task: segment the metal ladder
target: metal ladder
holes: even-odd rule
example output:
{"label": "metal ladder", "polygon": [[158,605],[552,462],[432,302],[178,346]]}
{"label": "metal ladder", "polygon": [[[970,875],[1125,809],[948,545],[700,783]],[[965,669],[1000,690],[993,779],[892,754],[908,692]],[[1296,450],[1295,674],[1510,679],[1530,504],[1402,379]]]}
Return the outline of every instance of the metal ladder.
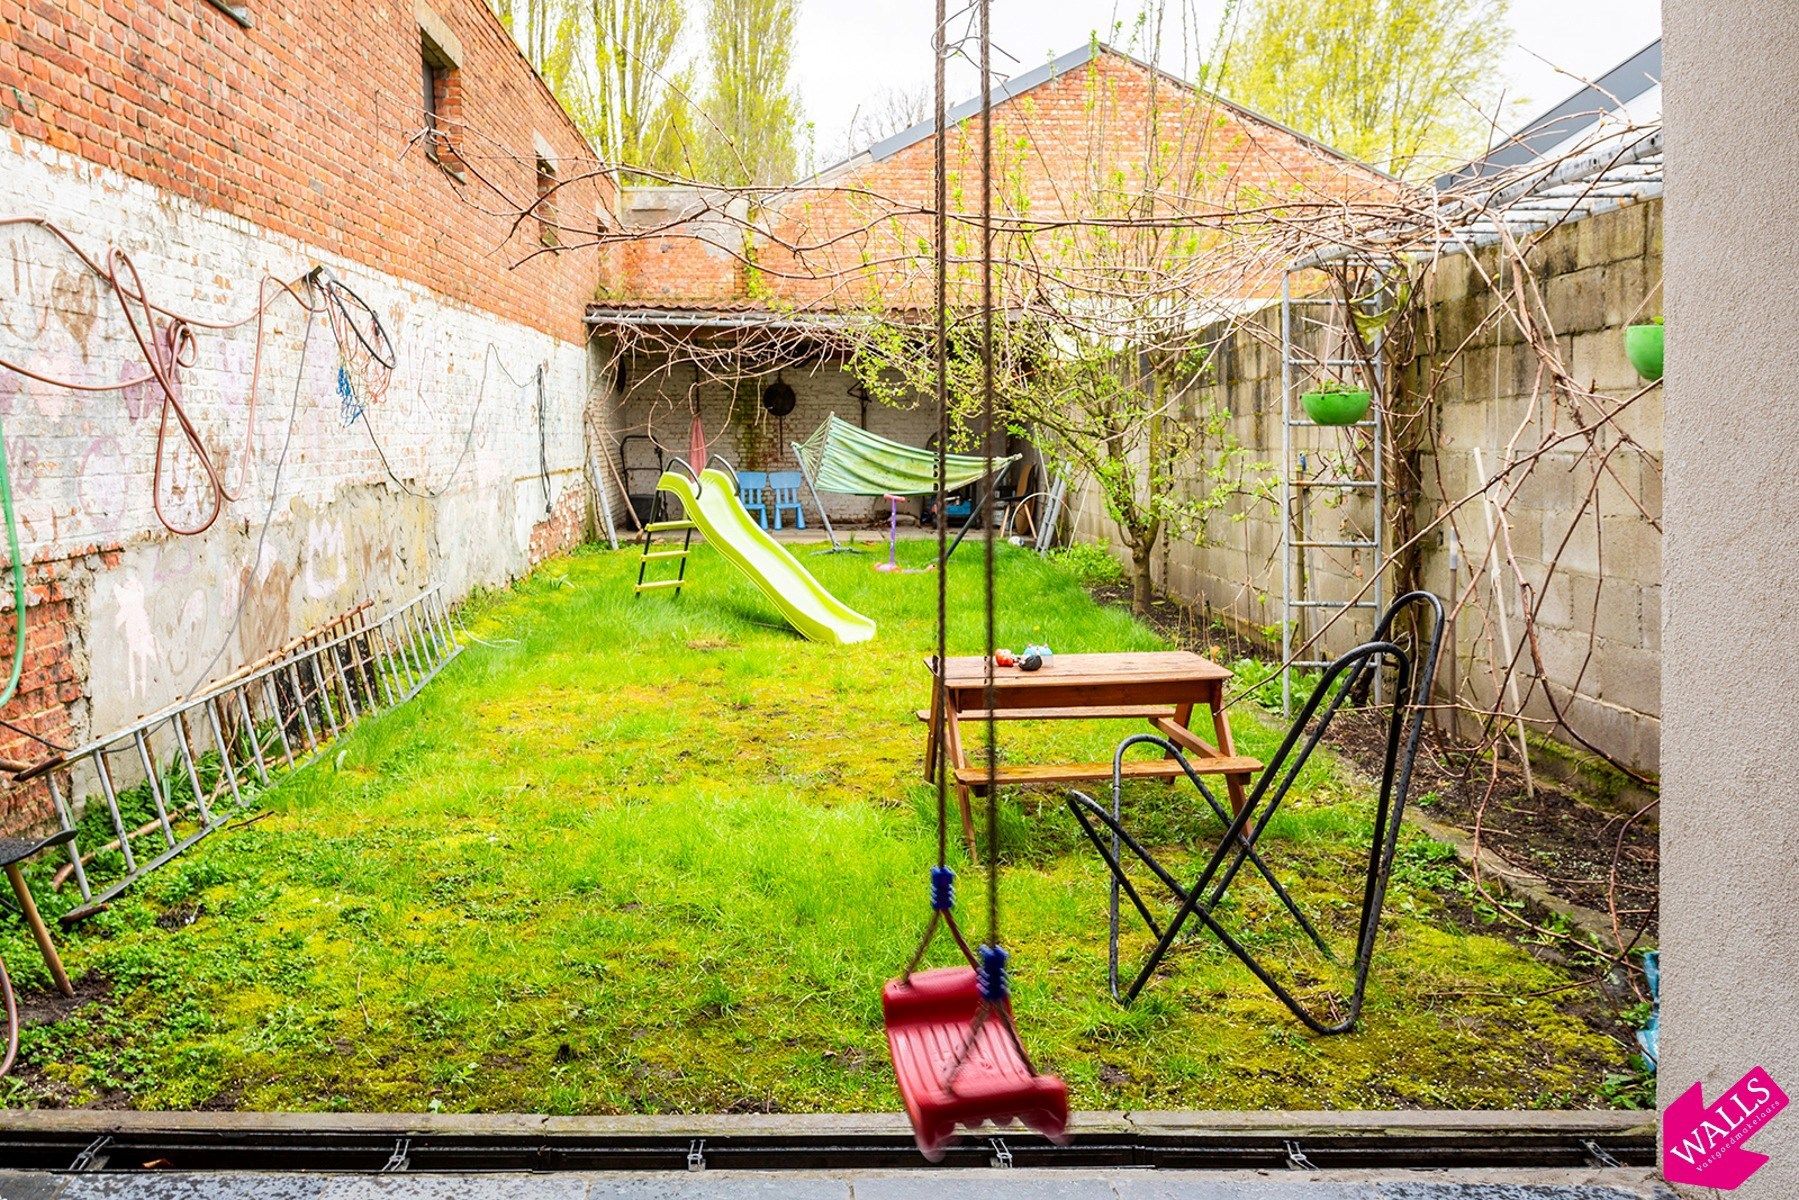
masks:
{"label": "metal ladder", "polygon": [[[671,589],[678,595],[685,582],[685,573],[693,535],[696,525],[691,519],[645,523],[642,534],[639,575],[634,588],[634,596],[650,590]],[[646,579],[651,561],[678,559],[678,570],[675,577],[667,579]],[[655,534],[683,532],[682,543],[678,549],[656,549]]]}
{"label": "metal ladder", "polygon": [[[1292,670],[1326,668],[1331,660],[1320,656],[1294,660],[1294,646],[1305,645],[1309,615],[1321,612],[1327,624],[1350,610],[1368,610],[1370,630],[1384,604],[1387,562],[1384,523],[1386,483],[1384,476],[1386,370],[1383,354],[1384,328],[1368,341],[1376,383],[1376,399],[1368,418],[1349,428],[1370,430],[1372,470],[1368,476],[1349,476],[1322,471],[1309,478],[1310,455],[1323,448],[1300,431],[1327,428],[1309,420],[1295,401],[1315,374],[1362,368],[1361,359],[1314,355],[1304,348],[1306,332],[1323,331],[1328,338],[1334,328],[1331,313],[1341,312],[1344,320],[1351,319],[1339,297],[1293,296],[1291,270],[1282,281],[1281,437],[1282,653],[1282,714],[1292,715]],[[1372,494],[1373,509],[1369,538],[1314,538],[1305,526],[1312,496],[1331,491],[1346,498],[1360,491]],[[1367,552],[1372,586],[1361,600],[1341,601],[1315,599],[1312,594],[1313,556],[1316,551]]]}

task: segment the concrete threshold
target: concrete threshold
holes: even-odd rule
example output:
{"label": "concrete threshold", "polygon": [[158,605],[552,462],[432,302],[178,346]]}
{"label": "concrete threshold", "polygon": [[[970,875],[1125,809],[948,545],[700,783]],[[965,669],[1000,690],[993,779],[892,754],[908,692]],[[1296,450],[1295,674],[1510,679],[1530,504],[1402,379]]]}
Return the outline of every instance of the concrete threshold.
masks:
{"label": "concrete threshold", "polygon": [[534,1174],[519,1173],[353,1174],[230,1172],[209,1173],[65,1174],[0,1170],[0,1196],[8,1200],[490,1200],[918,1200],[1202,1200],[1675,1200],[1647,1169],[1235,1172],[1172,1170],[1025,1169],[746,1172],[742,1171]]}

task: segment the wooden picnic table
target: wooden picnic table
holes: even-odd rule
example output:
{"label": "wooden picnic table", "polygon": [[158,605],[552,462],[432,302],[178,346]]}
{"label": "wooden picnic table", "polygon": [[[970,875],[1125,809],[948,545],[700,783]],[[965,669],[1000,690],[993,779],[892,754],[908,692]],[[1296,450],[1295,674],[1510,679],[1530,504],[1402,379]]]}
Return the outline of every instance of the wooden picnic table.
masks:
{"label": "wooden picnic table", "polygon": [[[1249,779],[1263,764],[1235,753],[1223,699],[1231,671],[1188,650],[1054,655],[1037,671],[995,666],[992,716],[997,720],[1142,720],[1183,751],[1196,772],[1223,776],[1234,812],[1242,808]],[[954,781],[970,857],[976,854],[970,794],[984,794],[989,775],[987,766],[970,764],[963,738],[963,722],[987,720],[984,659],[978,656],[949,657],[944,674],[943,712],[934,708],[916,714],[929,725],[925,759],[925,778],[934,780],[940,752],[945,756]],[[1078,764],[1000,764],[993,774],[999,784],[1043,784],[1112,779],[1112,762]],[[1170,755],[1158,760],[1126,761],[1124,777],[1172,779],[1184,773]],[[1190,728],[1195,707],[1210,709],[1214,741],[1207,741]],[[926,659],[927,670],[935,671],[934,659]]]}

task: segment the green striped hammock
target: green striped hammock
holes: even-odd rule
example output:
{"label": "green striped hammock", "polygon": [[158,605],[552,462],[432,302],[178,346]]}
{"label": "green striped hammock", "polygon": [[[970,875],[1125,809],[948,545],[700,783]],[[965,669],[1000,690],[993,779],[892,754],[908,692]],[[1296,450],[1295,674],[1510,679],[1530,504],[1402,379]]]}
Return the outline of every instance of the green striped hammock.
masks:
{"label": "green striped hammock", "polygon": [[[861,496],[899,495],[904,496],[929,495],[936,493],[936,451],[916,448],[876,435],[831,414],[809,438],[793,447],[813,487],[818,491]],[[989,459],[978,455],[948,454],[945,460],[945,492],[955,492],[1015,462],[1017,455]]]}

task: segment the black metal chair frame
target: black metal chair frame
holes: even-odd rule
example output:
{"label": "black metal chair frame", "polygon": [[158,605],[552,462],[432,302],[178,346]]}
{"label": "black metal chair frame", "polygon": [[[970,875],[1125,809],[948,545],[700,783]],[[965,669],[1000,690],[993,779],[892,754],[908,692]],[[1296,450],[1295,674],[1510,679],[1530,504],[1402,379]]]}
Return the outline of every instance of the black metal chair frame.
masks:
{"label": "black metal chair frame", "polygon": [[[1232,814],[1207,787],[1177,746],[1155,735],[1136,735],[1122,742],[1115,753],[1111,811],[1078,790],[1066,799],[1082,830],[1106,863],[1112,878],[1109,917],[1108,981],[1112,996],[1127,1005],[1135,1001],[1189,919],[1199,919],[1310,1030],[1325,1035],[1350,1031],[1359,1017],[1444,627],[1442,602],[1431,592],[1415,591],[1398,598],[1377,623],[1374,638],[1332,662],[1238,813]],[[1289,914],[1329,960],[1337,958],[1257,851],[1258,841],[1340,708],[1351,698],[1363,703],[1377,674],[1390,665],[1394,675],[1386,744],[1364,884],[1355,958],[1353,990],[1342,1015],[1334,1021],[1311,1013],[1214,915],[1228,888],[1247,862],[1264,878]],[[1225,835],[1193,883],[1185,888],[1123,825],[1121,818],[1122,766],[1126,752],[1136,745],[1153,745],[1176,761],[1226,829]],[[1126,896],[1158,941],[1122,995],[1119,988],[1120,892]],[[1125,849],[1161,883],[1179,908],[1166,926],[1159,922],[1124,868]],[[1422,653],[1415,658],[1392,639],[1398,618],[1413,605],[1427,611],[1416,644]],[[1414,676],[1416,658],[1422,658],[1422,669]],[[1414,690],[1425,702],[1413,703]]]}

